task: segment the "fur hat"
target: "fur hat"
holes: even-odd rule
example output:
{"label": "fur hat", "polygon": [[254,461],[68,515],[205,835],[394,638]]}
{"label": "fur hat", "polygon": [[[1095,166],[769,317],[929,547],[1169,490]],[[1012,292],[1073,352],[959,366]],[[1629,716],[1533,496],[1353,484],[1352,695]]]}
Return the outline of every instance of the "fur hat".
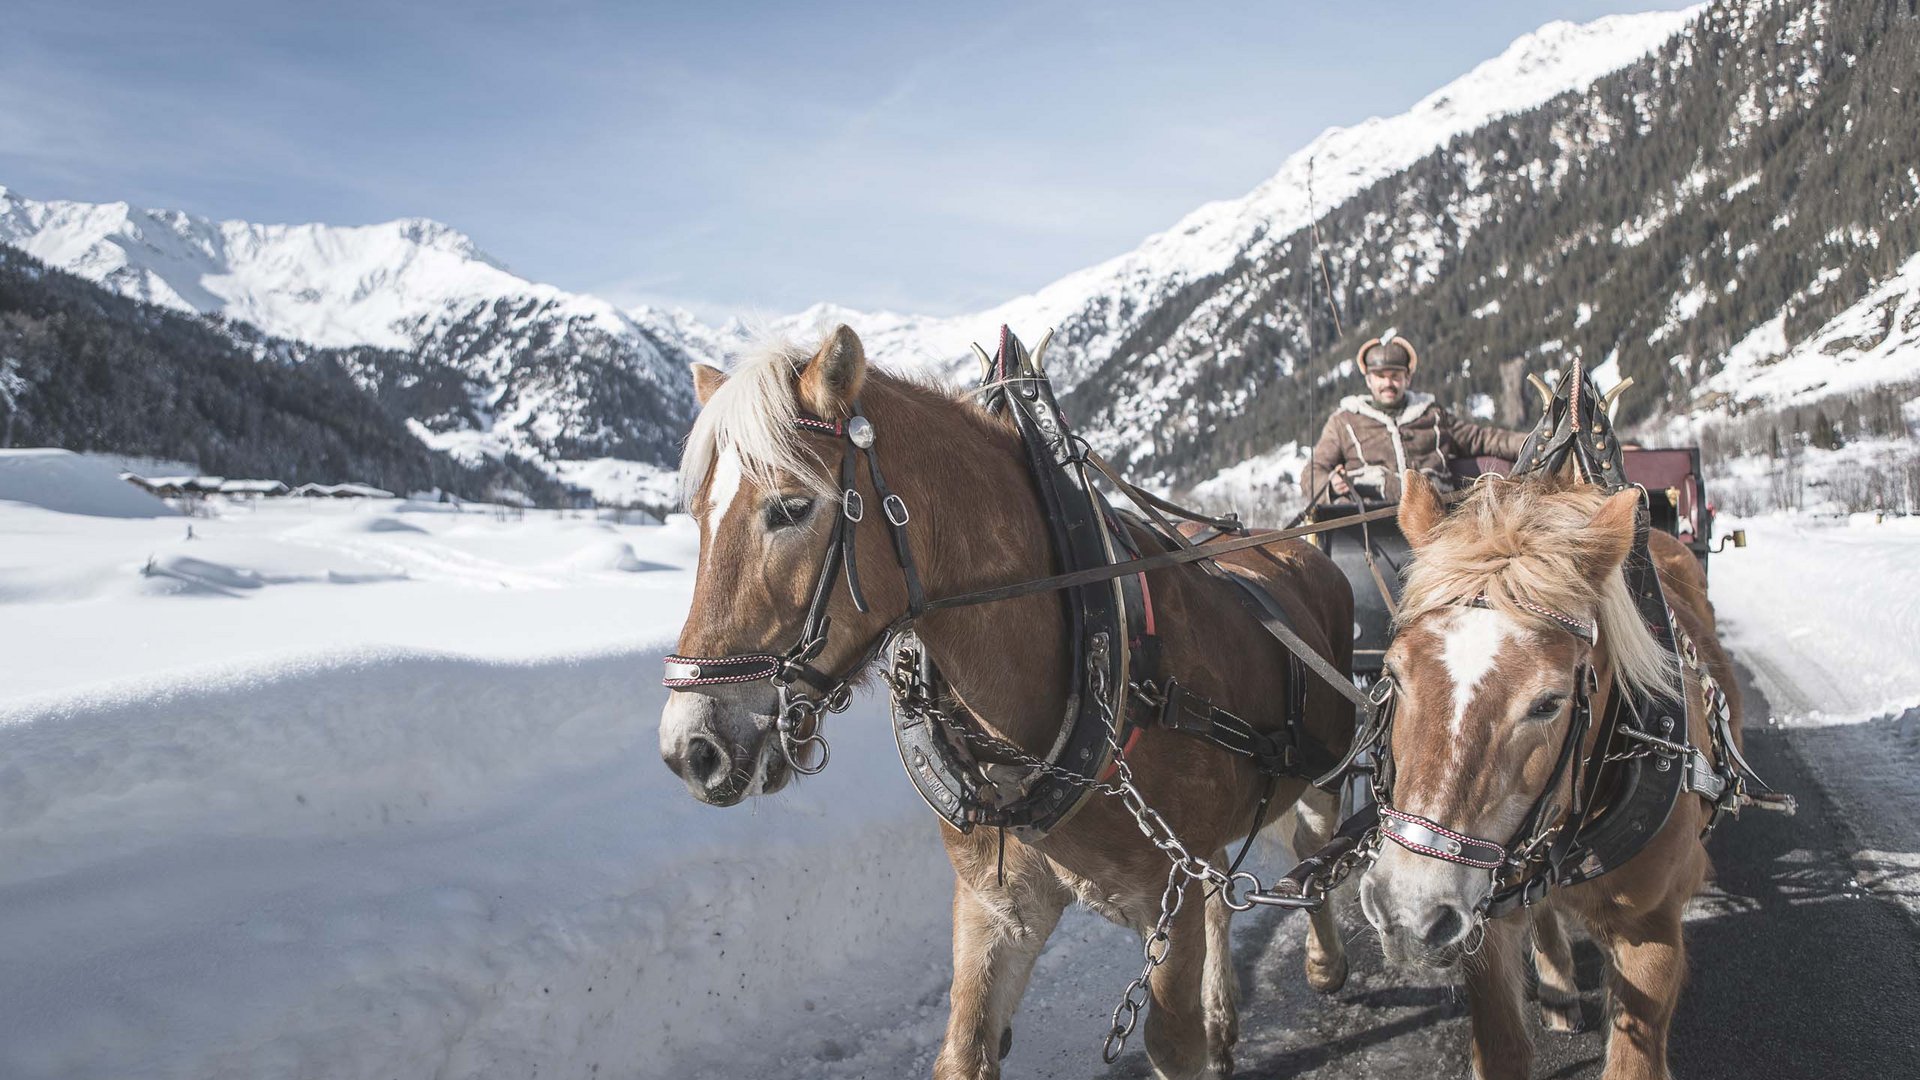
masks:
{"label": "fur hat", "polygon": [[1361,346],[1356,355],[1356,364],[1362,373],[1379,370],[1405,370],[1410,374],[1417,368],[1418,354],[1409,341],[1397,335],[1395,330],[1389,329],[1381,337],[1370,339]]}

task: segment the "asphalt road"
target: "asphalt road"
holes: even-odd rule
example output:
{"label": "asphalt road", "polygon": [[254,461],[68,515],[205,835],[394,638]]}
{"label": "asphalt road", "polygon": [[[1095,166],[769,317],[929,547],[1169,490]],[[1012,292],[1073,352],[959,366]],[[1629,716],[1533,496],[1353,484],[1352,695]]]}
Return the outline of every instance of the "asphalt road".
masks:
{"label": "asphalt road", "polygon": [[[1795,731],[1766,726],[1769,704],[1744,671],[1749,758],[1771,785],[1796,795],[1801,809],[1794,817],[1753,811],[1724,825],[1710,841],[1716,878],[1689,914],[1690,978],[1672,1030],[1671,1063],[1676,1076],[1691,1079],[1920,1078],[1920,926],[1899,903],[1862,886],[1849,853],[1863,848],[1805,760]],[[1301,972],[1304,920],[1274,913],[1248,918],[1235,934],[1244,1008],[1237,1076],[1420,1080],[1469,1075],[1465,995],[1446,974],[1387,968],[1348,891],[1341,923],[1351,936],[1352,976],[1344,989],[1329,999],[1307,989]],[[1575,946],[1584,985],[1585,1030],[1573,1035],[1538,1031],[1535,1078],[1598,1078],[1604,1054],[1603,961],[1596,947],[1582,940]],[[1136,1047],[1111,1071],[1093,1076],[1150,1077],[1144,1055]]]}

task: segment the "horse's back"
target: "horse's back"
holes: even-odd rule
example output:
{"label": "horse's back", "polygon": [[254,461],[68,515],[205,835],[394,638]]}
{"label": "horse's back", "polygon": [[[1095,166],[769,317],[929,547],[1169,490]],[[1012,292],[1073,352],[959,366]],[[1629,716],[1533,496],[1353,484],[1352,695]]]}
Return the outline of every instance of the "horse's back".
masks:
{"label": "horse's back", "polygon": [[[1217,561],[1242,578],[1251,579],[1267,590],[1296,621],[1295,630],[1315,646],[1323,646],[1322,653],[1343,672],[1351,670],[1354,609],[1351,589],[1337,565],[1314,544],[1296,538],[1224,554]],[[1249,535],[1272,533],[1278,530],[1252,530]]]}

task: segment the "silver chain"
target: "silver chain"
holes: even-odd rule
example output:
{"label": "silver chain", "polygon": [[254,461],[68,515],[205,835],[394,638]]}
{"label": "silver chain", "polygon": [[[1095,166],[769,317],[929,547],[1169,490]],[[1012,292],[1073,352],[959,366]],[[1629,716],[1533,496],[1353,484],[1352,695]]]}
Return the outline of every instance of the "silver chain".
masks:
{"label": "silver chain", "polygon": [[[1239,913],[1256,905],[1247,895],[1268,891],[1255,874],[1242,870],[1230,874],[1190,852],[1160,813],[1147,803],[1124,756],[1117,723],[1106,692],[1105,671],[1095,665],[1090,690],[1099,706],[1104,722],[1106,739],[1113,753],[1114,782],[1102,781],[1037,758],[1020,747],[971,724],[960,722],[940,709],[919,674],[913,646],[902,646],[886,675],[895,708],[939,722],[978,749],[984,749],[1009,758],[1015,764],[1122,801],[1144,837],[1170,860],[1168,878],[1161,895],[1159,916],[1152,931],[1144,937],[1142,972],[1127,986],[1112,1015],[1112,1023],[1101,1054],[1108,1065],[1119,1058],[1148,1000],[1148,985],[1154,970],[1164,964],[1171,950],[1171,928],[1183,905],[1188,884],[1214,884],[1227,908]],[[1302,895],[1322,899],[1377,850],[1377,833],[1304,883]]]}

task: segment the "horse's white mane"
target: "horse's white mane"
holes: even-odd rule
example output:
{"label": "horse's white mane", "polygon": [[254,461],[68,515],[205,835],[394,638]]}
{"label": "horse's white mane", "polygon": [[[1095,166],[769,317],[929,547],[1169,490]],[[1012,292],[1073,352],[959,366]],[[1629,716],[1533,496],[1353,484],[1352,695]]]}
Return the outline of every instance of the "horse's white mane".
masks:
{"label": "horse's white mane", "polygon": [[794,392],[794,375],[806,365],[812,353],[783,336],[763,334],[732,368],[728,378],[702,408],[688,437],[681,462],[682,504],[691,510],[693,501],[718,460],[725,454],[736,455],[744,478],[764,491],[777,490],[781,475],[790,475],[822,495],[830,493],[833,487],[817,457],[804,448],[794,423],[799,408]]}
{"label": "horse's white mane", "polygon": [[1679,674],[1672,655],[1660,646],[1642,620],[1622,574],[1614,573],[1596,589],[1583,572],[1595,557],[1586,525],[1606,500],[1605,493],[1593,486],[1567,487],[1556,482],[1491,480],[1482,482],[1434,530],[1413,561],[1397,620],[1404,623],[1426,613],[1478,595],[1519,621],[1551,626],[1534,608],[1541,607],[1579,615],[1590,612],[1598,625],[1599,646],[1611,660],[1616,676],[1630,689],[1672,688],[1678,685]]}

